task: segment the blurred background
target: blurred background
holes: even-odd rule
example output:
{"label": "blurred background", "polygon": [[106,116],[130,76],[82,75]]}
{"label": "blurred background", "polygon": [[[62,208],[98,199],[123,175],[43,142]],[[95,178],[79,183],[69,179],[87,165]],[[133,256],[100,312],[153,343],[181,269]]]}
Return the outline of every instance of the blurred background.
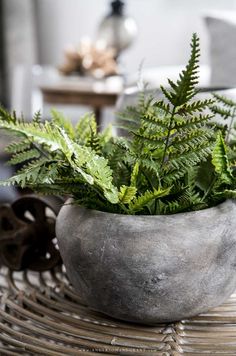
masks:
{"label": "blurred background", "polygon": [[[100,127],[115,119],[115,112],[137,96],[137,84],[140,80],[149,83],[149,88],[158,89],[160,84],[166,85],[166,76],[175,79],[188,58],[190,53],[189,44],[193,32],[197,32],[201,40],[201,52],[200,87],[205,88],[231,88],[236,86],[236,0],[200,0],[196,1],[182,0],[50,0],[0,0],[0,103],[30,120],[34,112],[40,110],[44,118],[47,118],[52,107],[63,111],[75,121],[86,111],[94,111]],[[2,165],[1,176],[5,177],[10,172]],[[2,152],[0,161],[4,162],[6,158]],[[2,137],[0,153],[5,142]]]}
{"label": "blurred background", "polygon": [[[172,76],[180,68],[176,66],[185,64],[189,55],[189,44],[192,33],[197,32],[201,40],[201,64],[211,66],[207,68],[203,66],[204,77],[203,84],[210,82],[214,85],[235,85],[232,76],[232,67],[236,73],[236,60],[226,56],[233,56],[235,52],[236,0],[200,0],[196,1],[182,0],[125,0],[122,15],[130,18],[135,22],[136,32],[133,28],[133,38],[129,46],[120,53],[118,60],[119,71],[126,86],[133,85],[137,79],[137,73],[141,65],[144,80],[151,81],[153,86],[157,86],[166,75]],[[0,52],[0,71],[1,75],[0,94],[0,101],[9,107],[23,112],[29,116],[37,109],[43,110],[41,102],[36,92],[32,101],[32,91],[41,77],[41,85],[48,85],[58,76],[55,70],[65,62],[65,49],[78,46],[83,41],[91,40],[94,44],[98,36],[99,26],[105,17],[111,13],[111,0],[0,0],[1,27]],[[118,80],[109,83],[109,88],[114,85],[114,90],[120,93],[123,86]],[[224,68],[210,68],[212,65],[221,64],[222,60]],[[212,69],[216,77],[212,77],[207,69]],[[43,84],[41,75],[44,74]],[[221,74],[224,69],[225,73]]]}

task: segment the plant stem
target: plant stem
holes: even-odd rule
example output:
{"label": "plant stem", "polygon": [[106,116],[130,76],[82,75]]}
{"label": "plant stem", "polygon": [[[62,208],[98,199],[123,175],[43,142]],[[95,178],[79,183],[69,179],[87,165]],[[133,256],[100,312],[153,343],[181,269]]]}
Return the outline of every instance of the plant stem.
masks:
{"label": "plant stem", "polygon": [[35,143],[31,141],[30,141],[33,147],[34,147],[44,156],[48,159],[50,159],[50,156],[46,154],[47,153],[43,151],[40,146]]}
{"label": "plant stem", "polygon": [[201,200],[203,203],[204,201],[208,195],[209,195],[213,188],[216,181],[217,177],[215,176],[211,183],[206,192]]}

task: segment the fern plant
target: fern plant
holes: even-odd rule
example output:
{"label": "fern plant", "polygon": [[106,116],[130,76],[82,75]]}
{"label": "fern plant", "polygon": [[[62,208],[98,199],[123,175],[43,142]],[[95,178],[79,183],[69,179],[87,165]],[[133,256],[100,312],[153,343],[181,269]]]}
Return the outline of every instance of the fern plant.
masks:
{"label": "fern plant", "polygon": [[[53,111],[50,121],[42,121],[38,112],[30,123],[0,108],[0,127],[17,139],[10,143],[6,149],[12,156],[8,164],[21,166],[14,176],[0,184],[5,185],[18,185],[22,188],[26,187],[43,194],[54,194],[72,196],[75,202],[88,208],[123,214],[166,214],[203,209],[217,204],[228,198],[236,198],[236,127],[234,121],[236,114],[236,103],[227,98],[214,94],[211,99],[200,100],[194,98],[197,93],[199,58],[200,53],[198,36],[194,33],[191,43],[191,53],[189,61],[176,82],[169,80],[169,88],[161,87],[163,99],[156,100],[152,97],[146,97],[144,92],[140,94],[138,105],[134,107],[129,107],[120,115],[119,124],[127,134],[123,137],[113,136],[111,127],[99,133],[94,115],[89,114],[83,117],[75,127],[58,112]],[[213,120],[218,114],[224,121],[221,125]]]}

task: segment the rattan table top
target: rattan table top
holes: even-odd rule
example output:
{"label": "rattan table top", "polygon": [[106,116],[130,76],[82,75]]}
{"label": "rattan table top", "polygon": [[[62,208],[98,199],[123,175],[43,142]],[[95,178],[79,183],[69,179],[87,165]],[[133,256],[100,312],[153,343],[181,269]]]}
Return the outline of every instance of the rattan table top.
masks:
{"label": "rattan table top", "polygon": [[190,356],[205,355],[236,355],[236,295],[232,296],[225,304],[205,314],[192,319],[170,324],[148,327],[120,322],[103,316],[97,313],[89,311],[72,288],[62,270],[57,270],[40,274],[30,272],[12,273],[5,269],[0,270],[0,295],[1,299],[0,316],[0,355],[45,355],[58,356],[81,355],[95,355],[99,354],[112,355],[154,355],[171,356],[186,355]]}

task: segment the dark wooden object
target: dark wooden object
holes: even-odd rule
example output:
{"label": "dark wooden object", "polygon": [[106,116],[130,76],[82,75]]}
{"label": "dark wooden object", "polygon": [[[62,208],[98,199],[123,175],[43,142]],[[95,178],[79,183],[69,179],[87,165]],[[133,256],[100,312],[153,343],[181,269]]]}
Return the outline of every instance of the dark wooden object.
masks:
{"label": "dark wooden object", "polygon": [[63,201],[50,201],[33,196],[25,196],[15,201],[12,205],[6,204],[0,206],[0,259],[2,264],[13,270],[20,270],[28,268],[35,271],[44,271],[52,268],[61,262],[61,258],[55,242],[55,219]]}
{"label": "dark wooden object", "polygon": [[115,104],[120,93],[119,91],[115,92],[108,91],[104,90],[103,91],[87,90],[82,89],[79,85],[68,86],[64,85],[56,85],[52,86],[42,86],[41,88],[43,95],[43,99],[45,103],[52,104],[69,104],[90,106],[93,108],[96,118],[99,127],[101,125],[102,113],[103,108],[108,107],[113,107]]}

